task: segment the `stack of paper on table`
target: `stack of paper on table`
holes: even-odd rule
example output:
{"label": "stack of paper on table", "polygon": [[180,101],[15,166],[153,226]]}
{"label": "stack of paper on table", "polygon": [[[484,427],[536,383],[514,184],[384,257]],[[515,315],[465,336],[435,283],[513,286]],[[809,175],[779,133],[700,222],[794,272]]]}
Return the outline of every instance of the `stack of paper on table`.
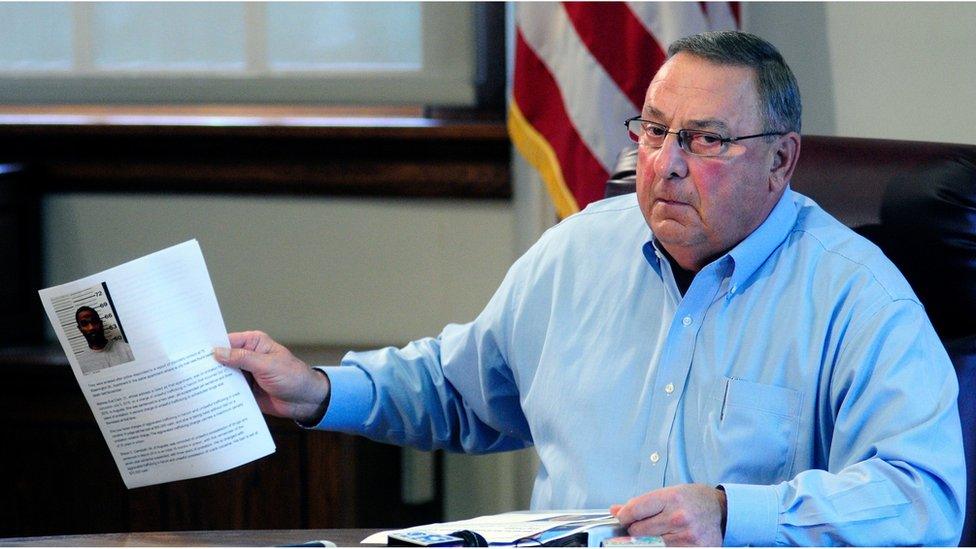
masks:
{"label": "stack of paper on table", "polygon": [[387,544],[389,534],[408,531],[419,531],[437,534],[449,534],[462,530],[470,530],[483,536],[491,546],[537,546],[545,544],[552,544],[585,531],[588,535],[586,546],[599,546],[602,540],[609,537],[626,535],[625,531],[614,517],[605,511],[593,510],[565,510],[563,511],[529,512],[524,511],[484,516],[466,520],[425,525],[406,529],[380,532],[364,539],[362,543],[377,544]]}

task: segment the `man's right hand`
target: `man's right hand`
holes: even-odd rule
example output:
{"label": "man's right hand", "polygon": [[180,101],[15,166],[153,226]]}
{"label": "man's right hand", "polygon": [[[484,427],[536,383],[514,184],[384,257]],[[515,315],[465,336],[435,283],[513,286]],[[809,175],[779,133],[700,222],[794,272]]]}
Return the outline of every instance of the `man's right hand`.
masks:
{"label": "man's right hand", "polygon": [[242,370],[250,374],[251,387],[261,410],[266,414],[293,419],[303,423],[313,423],[321,419],[327,407],[330,393],[329,379],[323,372],[313,369],[293,355],[288,349],[274,341],[271,337],[259,330],[227,334],[231,344],[231,349],[219,347],[214,349],[214,357],[221,364]]}

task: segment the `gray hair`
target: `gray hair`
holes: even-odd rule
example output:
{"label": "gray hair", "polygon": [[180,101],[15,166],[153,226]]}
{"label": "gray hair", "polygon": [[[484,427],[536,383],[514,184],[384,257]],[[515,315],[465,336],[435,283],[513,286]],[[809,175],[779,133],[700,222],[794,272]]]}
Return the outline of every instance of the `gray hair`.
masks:
{"label": "gray hair", "polygon": [[738,31],[718,31],[702,33],[678,39],[671,44],[668,50],[668,59],[681,52],[686,52],[720,65],[744,66],[754,69],[756,87],[758,91],[763,128],[762,132],[800,132],[802,108],[800,94],[794,75],[776,48],[768,42],[754,35]]}

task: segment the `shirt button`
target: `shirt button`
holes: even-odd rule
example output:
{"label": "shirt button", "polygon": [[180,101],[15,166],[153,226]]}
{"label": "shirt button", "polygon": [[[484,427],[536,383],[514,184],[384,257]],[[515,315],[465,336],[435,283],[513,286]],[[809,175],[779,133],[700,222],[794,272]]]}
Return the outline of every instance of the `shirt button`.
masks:
{"label": "shirt button", "polygon": [[729,292],[730,294],[734,294],[737,290],[737,286],[734,284],[730,287]]}
{"label": "shirt button", "polygon": [[666,393],[670,395],[674,392],[674,387],[673,383],[668,383],[665,387],[664,389]]}
{"label": "shirt button", "polygon": [[692,318],[689,316],[685,316],[682,320],[682,324],[686,327],[691,325],[692,323]]}
{"label": "shirt button", "polygon": [[656,452],[655,452],[650,455],[650,461],[655,464],[659,461],[660,457],[658,453]]}

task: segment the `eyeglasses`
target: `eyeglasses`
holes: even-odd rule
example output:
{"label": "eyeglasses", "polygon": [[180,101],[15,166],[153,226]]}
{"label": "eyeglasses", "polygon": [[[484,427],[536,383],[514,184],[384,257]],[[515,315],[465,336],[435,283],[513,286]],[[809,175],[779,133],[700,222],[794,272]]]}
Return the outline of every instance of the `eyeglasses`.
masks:
{"label": "eyeglasses", "polygon": [[785,135],[781,132],[772,132],[729,138],[723,137],[716,133],[706,131],[682,129],[674,131],[669,130],[667,126],[642,119],[638,116],[625,120],[625,125],[632,141],[655,149],[662,147],[668,134],[676,135],[679,147],[686,152],[693,155],[705,157],[710,157],[722,155],[728,150],[730,144],[738,141],[760,137]]}

